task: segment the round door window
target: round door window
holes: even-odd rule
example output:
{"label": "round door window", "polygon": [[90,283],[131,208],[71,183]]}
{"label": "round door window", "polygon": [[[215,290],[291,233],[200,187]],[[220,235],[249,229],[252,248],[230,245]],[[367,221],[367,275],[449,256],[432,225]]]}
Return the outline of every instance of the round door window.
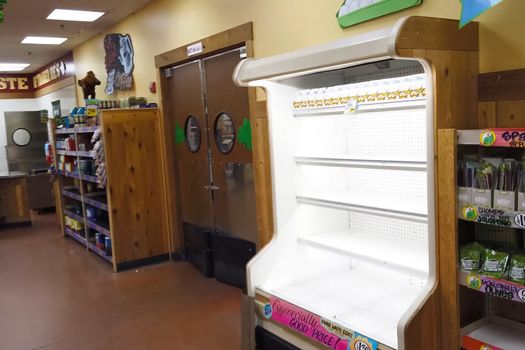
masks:
{"label": "round door window", "polygon": [[31,134],[27,129],[23,128],[17,128],[12,134],[12,140],[15,145],[23,147],[23,146],[27,146],[31,141]]}
{"label": "round door window", "polygon": [[218,148],[221,153],[226,154],[230,153],[233,149],[235,144],[235,129],[234,124],[232,119],[229,115],[225,113],[221,113],[216,118],[214,131],[215,142]]}
{"label": "round door window", "polygon": [[200,124],[198,120],[195,116],[189,116],[186,121],[185,126],[185,133],[186,143],[190,151],[194,153],[198,152],[201,144],[201,128]]}

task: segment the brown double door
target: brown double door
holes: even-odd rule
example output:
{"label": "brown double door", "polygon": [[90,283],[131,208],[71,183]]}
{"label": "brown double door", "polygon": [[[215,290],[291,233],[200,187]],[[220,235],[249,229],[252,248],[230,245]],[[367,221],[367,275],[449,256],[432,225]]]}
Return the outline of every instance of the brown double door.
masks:
{"label": "brown double door", "polygon": [[245,263],[255,254],[256,228],[255,203],[249,110],[247,89],[238,87],[232,81],[233,70],[240,60],[243,50],[237,49],[169,68],[165,73],[168,78],[167,111],[174,127],[176,178],[178,190],[178,205],[182,219],[186,258],[207,276],[215,275],[221,281],[242,287],[244,283]]}

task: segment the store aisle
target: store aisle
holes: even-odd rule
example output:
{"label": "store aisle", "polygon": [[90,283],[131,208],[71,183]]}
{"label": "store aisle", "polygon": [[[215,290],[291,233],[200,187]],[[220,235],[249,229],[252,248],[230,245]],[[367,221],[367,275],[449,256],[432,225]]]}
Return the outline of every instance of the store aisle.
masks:
{"label": "store aisle", "polygon": [[235,350],[240,348],[240,290],[203,277],[187,263],[166,263],[114,274],[107,263],[92,256],[73,240],[60,238],[54,213],[36,217],[34,227],[0,230],[0,350],[27,350],[32,349],[55,350],[182,349],[186,350],[199,349]]}

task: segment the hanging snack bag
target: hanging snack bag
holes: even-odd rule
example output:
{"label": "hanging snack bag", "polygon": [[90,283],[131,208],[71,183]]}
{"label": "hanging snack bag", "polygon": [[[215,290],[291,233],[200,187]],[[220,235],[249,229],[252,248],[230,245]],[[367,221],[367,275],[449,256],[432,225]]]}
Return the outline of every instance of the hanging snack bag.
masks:
{"label": "hanging snack bag", "polygon": [[517,254],[512,256],[510,264],[509,275],[509,280],[515,282],[525,285],[525,255],[521,255]]}
{"label": "hanging snack bag", "polygon": [[486,249],[478,242],[474,242],[463,246],[460,250],[460,270],[467,272],[476,272],[480,270],[483,262]]}
{"label": "hanging snack bag", "polygon": [[495,250],[487,249],[485,253],[485,257],[483,267],[483,275],[491,277],[500,278],[504,276],[507,265],[509,258],[509,254],[505,252]]}

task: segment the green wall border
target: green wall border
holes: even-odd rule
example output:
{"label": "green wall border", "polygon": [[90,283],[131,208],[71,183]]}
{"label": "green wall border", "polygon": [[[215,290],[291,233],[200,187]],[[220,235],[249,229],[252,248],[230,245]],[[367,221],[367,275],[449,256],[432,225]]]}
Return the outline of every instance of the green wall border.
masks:
{"label": "green wall border", "polygon": [[421,4],[423,0],[383,0],[383,1],[376,3],[341,17],[337,17],[340,26],[344,28],[379,17]]}

